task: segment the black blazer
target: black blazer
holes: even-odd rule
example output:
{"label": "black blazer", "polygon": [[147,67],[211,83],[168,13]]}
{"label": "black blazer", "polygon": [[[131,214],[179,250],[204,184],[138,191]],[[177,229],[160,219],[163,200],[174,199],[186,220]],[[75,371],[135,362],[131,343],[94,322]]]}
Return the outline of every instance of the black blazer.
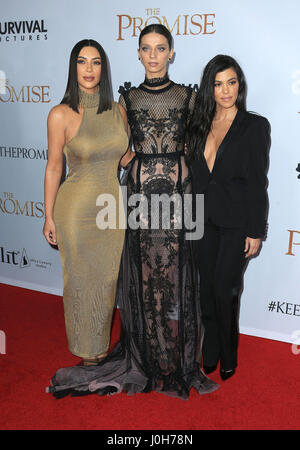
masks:
{"label": "black blazer", "polygon": [[268,164],[268,153],[270,145],[270,125],[267,119],[261,116],[244,111],[238,111],[229,130],[218,149],[213,170],[209,171],[203,152],[201,154],[200,160],[191,161],[189,165],[192,175],[193,190],[194,194],[204,194],[204,215],[205,223],[209,218],[216,226],[231,227],[244,227],[246,236],[253,238],[263,238],[266,230],[267,200],[267,179],[266,175]]}

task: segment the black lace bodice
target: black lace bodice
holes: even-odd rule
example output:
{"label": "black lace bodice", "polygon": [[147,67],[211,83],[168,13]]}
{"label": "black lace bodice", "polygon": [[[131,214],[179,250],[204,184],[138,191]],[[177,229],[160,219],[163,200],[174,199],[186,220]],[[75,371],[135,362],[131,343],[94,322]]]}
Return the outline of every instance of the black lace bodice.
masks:
{"label": "black lace bodice", "polygon": [[128,120],[131,130],[134,147],[136,152],[141,152],[147,154],[172,153],[184,150],[184,141],[186,125],[189,115],[193,108],[195,97],[195,92],[189,87],[179,85],[172,82],[164,88],[156,90],[150,89],[142,85],[137,88],[132,88],[121,95],[119,102],[127,111]]}

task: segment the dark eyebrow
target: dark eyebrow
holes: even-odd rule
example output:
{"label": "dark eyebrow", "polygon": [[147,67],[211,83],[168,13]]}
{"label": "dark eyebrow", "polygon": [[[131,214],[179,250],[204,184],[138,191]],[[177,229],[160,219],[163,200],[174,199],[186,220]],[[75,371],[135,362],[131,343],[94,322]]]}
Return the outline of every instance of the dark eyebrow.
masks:
{"label": "dark eyebrow", "polygon": [[[78,58],[87,59],[86,57],[82,56],[78,56]],[[98,59],[102,59],[99,57],[96,57],[92,58],[92,60]]]}
{"label": "dark eyebrow", "polygon": [[[154,45],[157,47],[162,46],[166,46],[169,44],[165,43],[161,43]],[[142,43],[141,47],[145,46],[149,46],[151,44],[145,44],[147,43],[143,44]]]}
{"label": "dark eyebrow", "polygon": [[[235,77],[233,77],[227,80],[228,81],[236,80],[239,78]],[[221,80],[215,80],[215,82],[221,82]]]}

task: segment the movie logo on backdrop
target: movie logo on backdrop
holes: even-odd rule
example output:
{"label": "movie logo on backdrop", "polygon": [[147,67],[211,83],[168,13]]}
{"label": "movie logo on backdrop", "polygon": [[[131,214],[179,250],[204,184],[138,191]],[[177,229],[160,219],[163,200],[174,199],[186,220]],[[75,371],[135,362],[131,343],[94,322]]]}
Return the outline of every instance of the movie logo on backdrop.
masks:
{"label": "movie logo on backdrop", "polygon": [[16,198],[13,193],[9,192],[4,192],[0,198],[0,213],[7,215],[14,215],[19,216],[36,218],[40,219],[44,217],[44,202],[40,201],[30,200],[20,200]]}
{"label": "movie logo on backdrop", "polygon": [[48,149],[43,149],[43,150],[36,148],[31,147],[29,148],[24,147],[6,146],[0,145],[0,158],[22,159],[33,160],[47,160],[48,158]]}
{"label": "movie logo on backdrop", "polygon": [[176,17],[168,15],[161,11],[161,8],[146,8],[141,16],[132,16],[128,14],[120,14],[116,15],[117,19],[117,40],[122,41],[129,37],[138,37],[143,28],[152,23],[159,23],[165,25],[169,30],[169,31],[177,36],[185,36],[189,35],[193,36],[206,35],[211,35],[216,32],[215,25],[215,13],[206,13],[180,14]]}
{"label": "movie logo on backdrop", "polygon": [[[293,246],[297,246],[300,245],[300,231],[296,230],[288,230],[289,236],[288,247],[288,251],[285,253],[286,255],[295,256],[294,250]],[[297,240],[297,236],[299,239],[298,243],[294,241]]]}
{"label": "movie logo on backdrop", "polygon": [[36,41],[44,41],[48,39],[47,30],[44,19],[36,19],[34,20],[28,20],[10,21],[0,22],[0,43],[13,42]]}
{"label": "movie logo on backdrop", "polygon": [[51,103],[50,94],[50,85],[28,85],[18,86],[9,84],[8,80],[6,78],[4,85],[2,81],[0,96],[0,103],[47,103]]}
{"label": "movie logo on backdrop", "polygon": [[10,265],[19,269],[29,268],[30,267],[34,267],[42,269],[49,269],[52,264],[51,262],[28,256],[30,253],[26,248],[18,249],[12,249],[5,246],[0,246],[0,264]]}

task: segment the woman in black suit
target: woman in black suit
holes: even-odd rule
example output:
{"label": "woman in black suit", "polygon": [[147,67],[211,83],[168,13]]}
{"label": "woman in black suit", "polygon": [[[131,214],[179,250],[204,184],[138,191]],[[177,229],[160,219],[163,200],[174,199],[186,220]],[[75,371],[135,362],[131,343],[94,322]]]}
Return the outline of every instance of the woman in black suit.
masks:
{"label": "woman in black suit", "polygon": [[238,330],[238,300],[241,289],[243,272],[248,258],[257,254],[265,234],[267,201],[266,187],[267,183],[266,175],[270,140],[270,126],[266,118],[246,111],[246,84],[244,75],[239,65],[232,57],[217,54],[205,67],[189,126],[187,138],[187,156],[192,173],[194,194],[204,194],[204,234],[201,240],[192,241],[193,255],[200,272],[201,284],[200,300],[205,331],[203,346],[203,366],[206,373],[214,372],[220,360],[220,375],[224,381],[234,374],[237,364]]}

